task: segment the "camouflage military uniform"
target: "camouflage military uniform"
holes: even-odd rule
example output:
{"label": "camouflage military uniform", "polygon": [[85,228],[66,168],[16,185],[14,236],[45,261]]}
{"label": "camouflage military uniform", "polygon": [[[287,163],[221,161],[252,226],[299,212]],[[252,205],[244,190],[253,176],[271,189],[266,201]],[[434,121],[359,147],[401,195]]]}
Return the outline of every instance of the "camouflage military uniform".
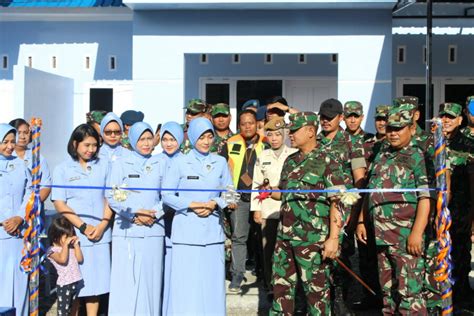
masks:
{"label": "camouflage military uniform", "polygon": [[[329,292],[330,262],[322,261],[321,247],[329,236],[330,194],[312,192],[314,193],[282,193],[282,203],[280,211],[280,225],[278,229],[276,246],[273,261],[273,282],[274,300],[270,315],[294,315],[295,293],[298,276],[300,277],[306,297],[309,315],[327,315],[331,313],[329,301],[330,291]],[[299,151],[289,156],[283,166],[279,188],[285,190],[316,190],[341,188],[345,187],[349,180],[344,174],[339,164],[335,163],[321,147],[317,147],[305,155]],[[317,116],[308,112],[301,112],[290,116],[290,130],[296,130],[304,125],[310,125],[317,126]]]}
{"label": "camouflage military uniform", "polygon": [[[418,198],[428,198],[430,194],[426,191],[416,192],[382,192],[370,193],[368,206],[370,219],[373,224],[377,250],[379,274],[379,280],[382,288],[384,304],[383,313],[388,314],[400,313],[422,315],[426,314],[426,304],[422,295],[423,275],[425,270],[424,259],[407,253],[407,241],[417,214]],[[368,188],[372,189],[393,188],[419,188],[423,189],[428,187],[428,181],[423,153],[415,146],[409,145],[401,149],[395,149],[390,146],[376,156],[369,172],[369,183]],[[392,117],[392,113],[401,115],[395,109],[390,111],[389,124]],[[395,116],[394,121],[400,121],[400,116]],[[411,115],[407,115],[411,120]]]}
{"label": "camouflage military uniform", "polygon": [[[186,107],[186,112],[187,116],[189,114],[194,116],[197,115],[205,113],[208,111],[208,106],[203,100],[199,99],[190,99]],[[186,123],[182,125],[184,133],[184,138],[182,143],[180,146],[180,151],[184,154],[186,154],[190,152],[193,148],[192,144],[191,143],[188,138],[187,131],[188,126]]]}
{"label": "camouflage military uniform", "polygon": [[233,132],[229,130],[228,134],[227,134],[223,137],[220,136],[216,133],[213,144],[211,147],[210,152],[220,154],[222,151],[224,146],[227,142],[228,139],[234,135],[234,133]]}
{"label": "camouflage military uniform", "polygon": [[[320,252],[320,248],[329,235],[329,215],[330,205],[327,194],[317,193],[286,193],[282,195],[281,222],[278,233],[273,266],[273,282],[275,299],[273,305],[271,314],[278,314],[293,315],[295,291],[298,273],[300,275],[311,315],[330,315],[329,296],[329,263],[323,262]],[[280,182],[280,189],[287,190],[329,189],[347,184],[349,180],[344,174],[341,168],[320,148],[317,148],[305,156],[298,152],[288,157],[284,165]]]}
{"label": "camouflage military uniform", "polygon": [[187,132],[187,126],[186,124],[182,124],[184,135],[183,141],[180,146],[180,151],[184,154],[186,154],[190,152],[193,148],[193,147],[188,137]]}

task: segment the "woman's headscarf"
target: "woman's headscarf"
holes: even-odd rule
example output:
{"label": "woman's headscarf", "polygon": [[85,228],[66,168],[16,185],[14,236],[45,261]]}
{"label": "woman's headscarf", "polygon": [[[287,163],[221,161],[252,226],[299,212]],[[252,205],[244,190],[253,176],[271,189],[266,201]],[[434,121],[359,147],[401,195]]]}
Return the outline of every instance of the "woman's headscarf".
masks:
{"label": "woman's headscarf", "polygon": [[212,124],[208,119],[201,117],[199,117],[194,119],[189,123],[188,132],[188,137],[192,145],[195,146],[196,143],[203,133],[209,130],[214,134],[215,134],[213,125]]}
{"label": "woman's headscarf", "polygon": [[153,136],[153,130],[150,125],[144,122],[137,122],[131,126],[128,136],[130,141],[130,144],[133,149],[136,153],[140,154],[137,150],[136,145],[141,136],[145,131],[149,130]]}
{"label": "woman's headscarf", "polygon": [[[13,132],[16,136],[16,129],[10,125],[5,123],[1,123],[0,126],[0,141],[4,142],[3,141],[7,135],[11,132]],[[0,154],[0,160],[4,160],[8,158]]]}
{"label": "woman's headscarf", "polygon": [[107,125],[108,124],[113,121],[116,121],[120,127],[120,128],[123,133],[123,125],[122,121],[117,115],[112,112],[110,112],[104,116],[100,124],[100,132],[102,137],[104,137],[104,130]]}
{"label": "woman's headscarf", "polygon": [[183,129],[180,124],[177,123],[177,122],[171,121],[166,123],[161,127],[160,134],[160,139],[162,139],[164,134],[168,133],[173,136],[176,140],[178,144],[179,147],[183,141],[184,137],[184,134]]}

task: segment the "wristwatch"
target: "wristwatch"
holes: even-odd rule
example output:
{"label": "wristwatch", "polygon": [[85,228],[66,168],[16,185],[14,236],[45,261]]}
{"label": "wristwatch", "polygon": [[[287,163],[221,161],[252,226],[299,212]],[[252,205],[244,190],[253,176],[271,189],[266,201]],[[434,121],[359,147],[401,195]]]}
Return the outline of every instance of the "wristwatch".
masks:
{"label": "wristwatch", "polygon": [[80,227],[79,226],[79,231],[83,234],[84,234],[87,227],[87,225],[84,221]]}

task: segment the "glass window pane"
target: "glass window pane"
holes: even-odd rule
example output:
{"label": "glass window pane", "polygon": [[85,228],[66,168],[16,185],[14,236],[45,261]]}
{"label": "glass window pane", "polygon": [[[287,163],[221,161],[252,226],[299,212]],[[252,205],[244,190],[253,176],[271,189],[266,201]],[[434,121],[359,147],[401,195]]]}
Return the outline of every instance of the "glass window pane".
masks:
{"label": "glass window pane", "polygon": [[237,108],[239,112],[242,106],[247,100],[254,99],[258,99],[261,104],[266,104],[267,100],[272,97],[282,95],[282,80],[238,80],[237,83]]}
{"label": "glass window pane", "polygon": [[205,101],[209,104],[224,103],[229,104],[229,98],[230,94],[229,92],[230,88],[230,84],[211,84],[207,83],[206,86],[206,99]]}

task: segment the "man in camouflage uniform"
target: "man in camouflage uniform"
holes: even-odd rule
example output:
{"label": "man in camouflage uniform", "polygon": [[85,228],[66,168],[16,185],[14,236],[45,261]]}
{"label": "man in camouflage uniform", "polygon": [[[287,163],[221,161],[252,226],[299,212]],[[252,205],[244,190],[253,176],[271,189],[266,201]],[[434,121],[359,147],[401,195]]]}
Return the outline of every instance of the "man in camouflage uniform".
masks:
{"label": "man in camouflage uniform", "polygon": [[[321,105],[319,115],[322,130],[318,137],[318,142],[323,150],[329,153],[333,156],[337,163],[341,165],[345,175],[351,179],[351,184],[358,188],[363,187],[366,170],[366,163],[364,157],[364,150],[361,142],[351,137],[352,136],[339,126],[343,119],[343,107],[339,100],[333,99],[327,99]],[[334,313],[342,315],[348,315],[351,313],[345,303],[346,295],[352,281],[351,277],[337,264],[334,274]],[[348,265],[350,265],[349,257],[355,253],[353,233],[354,226],[352,222],[347,227],[348,234],[344,236],[341,253],[341,259]],[[351,214],[351,218],[356,219],[357,207],[353,207],[344,220]]]}
{"label": "man in camouflage uniform", "polygon": [[[441,291],[439,283],[434,278],[437,264],[436,260],[438,252],[438,244],[436,236],[435,221],[436,209],[435,211],[436,201],[433,194],[430,197],[430,214],[429,223],[426,230],[426,244],[424,256],[426,273],[423,282],[423,294],[426,300],[427,309],[430,314],[437,314],[442,307]],[[434,187],[436,179],[435,177],[434,154],[434,139],[433,135],[421,129],[417,122],[420,115],[418,97],[404,96],[393,100],[394,106],[410,112],[413,118],[411,128],[413,136],[411,141],[411,145],[418,148],[424,153],[425,159],[425,164],[429,185]],[[446,176],[448,182],[450,178],[449,171]],[[449,160],[447,164],[449,169]]]}
{"label": "man in camouflage uniform", "polygon": [[[215,153],[221,155],[224,147],[230,137],[234,135],[229,126],[232,118],[231,115],[229,105],[224,103],[218,103],[211,107],[210,113],[212,120],[216,133],[213,144],[211,147],[210,152]],[[232,235],[230,215],[229,211],[226,209],[224,212],[223,224],[224,228],[224,232],[226,236],[225,245],[225,252],[226,262],[230,262],[231,258],[231,239]]]}
{"label": "man in camouflage uniform", "polygon": [[189,124],[194,118],[200,117],[207,116],[207,112],[208,108],[207,104],[201,99],[191,99],[188,103],[186,108],[185,119],[185,123],[182,125],[184,133],[184,139],[180,147],[180,151],[184,154],[189,153],[193,147],[190,142],[188,138],[187,131]]}
{"label": "man in camouflage uniform", "polygon": [[[461,132],[466,138],[470,140],[470,144],[474,143],[474,96],[467,97],[466,108],[464,111],[468,121],[468,126],[461,130]],[[468,172],[470,180],[470,211],[472,223],[471,230],[471,240],[474,244],[474,154],[471,146],[468,162]]]}
{"label": "man in camouflage uniform", "polygon": [[357,101],[349,101],[344,104],[344,112],[343,110],[344,117],[344,121],[346,125],[346,131],[354,137],[364,139],[373,136],[373,134],[367,133],[361,128],[361,124],[364,118],[363,107],[361,103]]}
{"label": "man in camouflage uniform", "polygon": [[[270,315],[294,315],[295,292],[298,274],[301,278],[310,315],[327,315],[331,313],[329,282],[331,263],[325,259],[337,257],[340,243],[342,220],[337,204],[339,203],[336,197],[325,193],[296,193],[272,193],[273,198],[282,200],[281,213],[273,264],[273,279],[274,299]],[[335,163],[332,157],[317,144],[316,137],[318,118],[313,112],[300,112],[290,115],[289,127],[292,146],[298,148],[298,152],[290,155],[284,163],[279,186],[280,190],[315,190],[344,188],[348,181],[339,164]]]}
{"label": "man in camouflage uniform", "polygon": [[[379,279],[382,287],[383,299],[383,315],[392,315],[398,313],[405,315],[426,315],[426,303],[422,295],[422,283],[425,266],[422,255],[424,250],[424,232],[427,225],[430,211],[429,192],[424,190],[419,192],[381,192],[369,193],[367,201],[368,213],[373,224],[377,248]],[[428,181],[423,153],[420,149],[410,144],[412,133],[410,126],[413,119],[411,111],[393,107],[389,112],[387,128],[387,139],[390,145],[386,150],[379,152],[374,161],[369,172],[369,189],[398,188],[428,189]],[[362,224],[357,226],[357,238],[364,243],[367,239],[366,227]],[[359,218],[360,223],[364,221],[363,211]]]}
{"label": "man in camouflage uniform", "polygon": [[383,144],[387,144],[386,139],[386,127],[388,115],[391,106],[387,105],[377,105],[375,113],[375,124],[376,134],[371,137],[366,139],[363,146],[364,148],[364,155],[368,168],[375,157],[380,150]]}
{"label": "man in camouflage uniform", "polygon": [[[376,250],[375,239],[373,231],[369,225],[368,230],[367,243],[363,243],[357,240],[357,244],[359,259],[359,269],[363,279],[377,294],[380,293],[380,285],[378,279]],[[376,134],[365,138],[363,144],[366,163],[369,168],[381,148],[389,146],[386,137],[386,125],[390,106],[386,105],[377,105],[375,112],[375,122]],[[381,306],[382,299],[380,295],[375,296],[364,288],[363,291],[363,296],[360,301],[354,302],[352,306],[354,310],[365,310],[370,309],[376,306]]]}
{"label": "man in camouflage uniform", "polygon": [[452,223],[450,230],[453,245],[451,255],[453,262],[453,268],[452,275],[455,281],[453,288],[453,295],[455,307],[459,307],[472,298],[472,293],[469,284],[469,276],[471,261],[471,223],[470,208],[471,210],[470,186],[474,184],[470,183],[469,170],[469,156],[474,154],[474,144],[473,139],[461,132],[460,128],[462,120],[462,106],[456,103],[442,103],[440,107],[439,115],[443,123],[443,132],[445,133],[451,172],[450,199],[448,207],[451,213]]}
{"label": "man in camouflage uniform", "polygon": [[219,154],[221,154],[224,146],[229,138],[234,135],[230,128],[231,119],[232,119],[230,111],[229,105],[224,103],[219,103],[212,106],[210,113],[212,120],[216,133],[213,144],[211,147],[210,151]]}

